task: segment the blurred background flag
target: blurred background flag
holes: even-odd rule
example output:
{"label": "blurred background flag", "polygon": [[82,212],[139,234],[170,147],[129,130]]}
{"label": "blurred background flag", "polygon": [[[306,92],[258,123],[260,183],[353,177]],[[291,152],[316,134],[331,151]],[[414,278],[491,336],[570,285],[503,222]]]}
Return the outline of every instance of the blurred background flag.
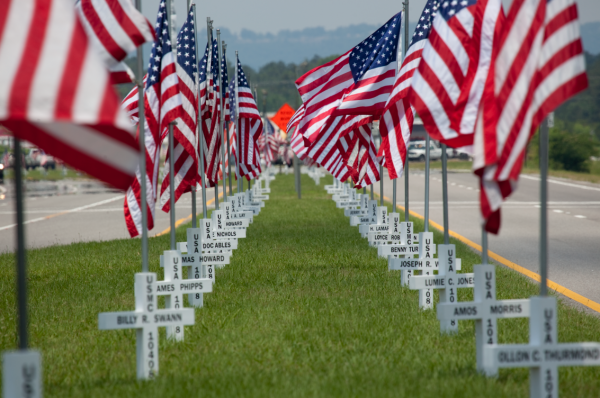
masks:
{"label": "blurred background flag", "polygon": [[[143,134],[146,150],[146,169],[142,178],[146,178],[147,199],[148,231],[154,227],[154,218],[157,195],[160,148],[163,138],[168,134],[168,125],[182,115],[182,103],[177,75],[176,58],[172,48],[169,31],[169,25],[164,1],[159,7],[155,33],[157,38],[153,45],[151,53],[144,93],[144,115],[146,121]],[[142,177],[139,167],[135,179],[129,188],[125,199],[124,208],[125,221],[131,237],[135,237],[141,233],[142,223],[142,216],[140,206],[141,201],[140,197],[141,193],[140,181]]]}
{"label": "blurred background flag", "polygon": [[92,176],[120,189],[126,190],[133,179],[139,160],[139,151],[130,121],[120,107],[118,98],[111,85],[109,74],[88,37],[70,2],[63,0],[5,0],[0,3],[0,99],[0,121],[17,137],[28,141],[54,156]]}
{"label": "blurred background flag", "polygon": [[[194,17],[195,7],[191,7],[188,16],[177,37],[177,75],[179,79],[179,88],[181,93],[182,107],[183,112],[180,117],[176,119],[177,124],[173,128],[174,147],[175,201],[179,199],[183,193],[191,191],[192,186],[199,182],[198,163],[197,114],[196,110],[198,105],[196,77],[197,73],[196,50]],[[170,174],[169,159],[172,154],[168,153],[164,169],[165,173],[161,186],[160,204],[163,211],[170,212]]]}
{"label": "blurred background flag", "polygon": [[123,62],[127,55],[141,45],[147,42],[153,42],[156,38],[154,30],[151,24],[134,6],[130,0],[78,0],[75,6],[79,17],[92,43],[111,72],[111,77],[113,84],[133,82],[134,74]]}

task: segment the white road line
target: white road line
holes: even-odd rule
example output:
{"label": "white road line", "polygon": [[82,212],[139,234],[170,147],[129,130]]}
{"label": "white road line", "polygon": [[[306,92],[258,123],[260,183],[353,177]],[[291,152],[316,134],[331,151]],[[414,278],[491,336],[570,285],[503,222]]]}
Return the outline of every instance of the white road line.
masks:
{"label": "white road line", "polygon": [[554,209],[556,210],[553,210],[553,212],[558,213],[563,213],[563,211],[558,209]]}
{"label": "white road line", "polygon": [[[126,195],[120,195],[115,197],[98,202],[76,208],[57,213],[53,215],[47,216],[25,221],[24,224],[29,224],[49,219],[59,215],[62,215],[75,212],[79,212],[79,211],[98,206],[118,200],[123,199]],[[12,228],[16,226],[16,224],[13,224],[2,227],[0,227],[0,231]]]}
{"label": "white road line", "polygon": [[576,215],[573,217],[577,218],[582,219],[588,218],[586,216],[580,215]]}
{"label": "white road line", "polygon": [[[552,179],[548,179],[548,182],[560,185],[578,188],[586,190],[599,191],[600,193],[600,189],[599,187],[595,187],[578,184],[571,183]],[[540,181],[540,178],[535,176],[525,175],[521,175],[522,178],[528,179],[536,181]]]}

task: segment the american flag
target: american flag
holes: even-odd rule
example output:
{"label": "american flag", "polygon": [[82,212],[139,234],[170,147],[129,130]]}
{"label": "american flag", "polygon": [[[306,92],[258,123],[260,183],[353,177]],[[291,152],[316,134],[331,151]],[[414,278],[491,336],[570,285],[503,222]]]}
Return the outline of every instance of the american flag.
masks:
{"label": "american flag", "polygon": [[[267,118],[265,118],[263,123],[264,127],[264,133],[260,136],[259,141],[259,150],[261,154],[265,159],[266,164],[270,166],[275,159],[279,153],[279,149],[283,142],[275,131],[274,127],[271,121]],[[267,143],[265,149],[265,137]]]}
{"label": "american flag", "polygon": [[126,115],[120,108],[118,98],[111,85],[110,78],[105,66],[90,42],[81,23],[72,7],[72,3],[65,0],[3,0],[0,4],[0,121],[19,138],[26,140],[74,167],[117,188],[125,190],[133,179],[139,163],[139,150],[131,124]]}
{"label": "american flag", "polygon": [[204,56],[200,62],[200,87],[202,99],[201,102],[202,128],[205,142],[204,153],[205,172],[207,180],[207,185],[211,187],[218,183],[221,159],[220,155],[221,137],[219,132],[220,120],[220,92],[218,74],[219,63],[218,54],[218,44],[216,40],[212,39],[212,45],[207,47]]}
{"label": "american flag", "polygon": [[[196,111],[198,102],[197,98],[197,72],[195,32],[195,5],[192,5],[187,18],[180,31],[177,38],[177,75],[179,79],[179,87],[181,95],[183,114],[176,120],[177,124],[173,127],[174,149],[174,164],[175,202],[179,199],[183,193],[188,192],[199,182],[198,162],[197,115]],[[161,186],[160,203],[163,211],[170,212],[170,152],[165,162],[164,177]]]}
{"label": "american flag", "polygon": [[130,52],[146,42],[153,42],[156,37],[151,23],[135,8],[130,0],[78,0],[75,6],[79,17],[91,41],[110,71],[113,84],[124,83],[129,83],[133,81],[133,72],[122,62]]}
{"label": "american flag", "polygon": [[[393,30],[390,37],[389,32],[391,22],[401,19],[399,13],[387,23],[357,46],[338,58],[328,63],[310,71],[296,81],[296,85],[305,105],[305,116],[299,123],[299,132],[305,139],[311,143],[315,142],[320,131],[326,128],[331,122],[330,118],[342,102],[343,97],[363,75],[366,80],[362,84],[368,83],[369,70],[373,68],[377,69],[377,62],[391,62],[395,75],[397,56],[388,58],[389,41],[394,38]],[[369,103],[373,106],[377,105],[383,108],[387,95],[382,98],[375,97],[375,100],[366,103],[356,102],[352,99],[361,100],[361,96],[351,96],[348,101],[349,106],[361,106]],[[362,63],[364,59],[359,50],[370,51],[369,61],[376,64]],[[394,80],[384,79],[385,85],[389,85],[388,96]],[[399,36],[399,22],[396,27],[398,31],[395,36]],[[370,87],[371,91],[376,87]]]}
{"label": "american flag", "polygon": [[303,103],[296,111],[292,117],[288,122],[287,126],[286,127],[286,132],[291,133],[293,128],[297,127],[301,120],[304,116],[305,111],[305,107]]}
{"label": "american flag", "polygon": [[234,115],[234,120],[238,119],[239,128],[238,153],[238,163],[241,176],[251,179],[259,175],[261,171],[260,162],[260,157],[258,145],[258,139],[263,131],[263,124],[254,98],[241,64],[238,57],[236,61],[236,77],[230,85],[230,108]]}
{"label": "american flag", "polygon": [[[152,229],[154,225],[154,218],[157,195],[160,148],[162,140],[168,133],[168,124],[175,120],[183,115],[182,104],[177,73],[176,58],[172,50],[169,23],[164,2],[160,2],[155,31],[157,39],[153,44],[149,62],[148,73],[144,91],[144,114],[146,121],[144,135],[144,139],[146,150],[146,169],[145,173],[147,192],[148,229]],[[128,189],[124,205],[125,220],[129,233],[133,238],[142,232],[142,215],[140,207],[141,196],[140,181],[142,177],[138,168],[134,182]]]}
{"label": "american flag", "polygon": [[326,169],[331,173],[335,175],[340,169],[343,175],[349,176],[350,172],[344,160],[344,155],[340,150],[338,143],[342,138],[362,125],[369,123],[373,120],[373,116],[361,115],[349,115],[347,116],[338,116],[332,118],[332,122],[319,134],[314,143],[308,150],[307,157]]}
{"label": "american flag", "polygon": [[573,0],[515,0],[511,5],[502,28],[495,31],[492,72],[487,82],[483,112],[479,116],[475,147],[474,167],[481,178],[481,208],[486,230],[497,234],[500,226],[500,207],[503,200],[509,196],[516,187],[528,143],[545,116],[566,100],[587,88],[588,84],[578,18],[577,6]]}
{"label": "american flag", "polygon": [[407,97],[412,83],[412,78],[421,60],[423,49],[429,37],[433,15],[439,6],[440,0],[429,0],[426,4],[421,15],[399,71],[396,75],[394,87],[387,101],[380,123],[380,130],[382,141],[379,150],[379,156],[384,155],[390,179],[398,178],[402,175],[407,156],[407,147],[412,132],[415,112]]}
{"label": "american flag", "polygon": [[364,124],[355,129],[340,140],[340,144],[347,138],[343,155],[346,165],[350,171],[352,180],[355,184],[355,188],[362,188],[379,181],[380,177],[379,166],[382,160],[377,158],[375,145],[373,139],[370,124]]}
{"label": "american flag", "polygon": [[[123,100],[121,104],[121,108],[126,112],[134,125],[139,123],[139,103],[138,86],[136,85],[126,96]],[[146,74],[143,79],[143,85],[145,85],[147,78]]]}
{"label": "american flag", "polygon": [[472,145],[477,116],[490,63],[493,41],[493,35],[498,19],[502,14],[501,0],[445,0],[439,2],[439,6],[432,9],[435,14],[428,41],[423,50],[421,61],[413,77],[410,101],[423,121],[425,127],[432,138],[453,147]]}
{"label": "american flag", "polygon": [[398,13],[368,38],[351,50],[348,60],[354,81],[345,94],[334,115],[381,115],[394,86],[400,51],[402,13]]}

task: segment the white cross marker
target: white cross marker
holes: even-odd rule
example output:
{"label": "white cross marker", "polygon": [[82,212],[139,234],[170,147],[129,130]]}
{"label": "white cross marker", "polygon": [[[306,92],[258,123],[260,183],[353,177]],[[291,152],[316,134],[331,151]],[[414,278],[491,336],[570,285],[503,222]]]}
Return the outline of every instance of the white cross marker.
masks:
{"label": "white cross marker", "polygon": [[20,350],[16,351],[8,351],[4,352],[2,358],[3,376],[2,396],[6,398],[13,397],[42,398],[43,386],[42,376],[41,355],[38,351],[32,350]]}
{"label": "white cross marker", "polygon": [[[415,259],[397,258],[391,258],[388,262],[388,270],[403,270],[422,271],[422,275],[426,276],[433,275],[433,271],[439,269],[439,259],[434,258],[435,250],[435,246],[432,232],[421,232],[419,235],[419,257]],[[431,287],[419,290],[419,307],[423,309],[428,309],[433,308],[433,290]],[[457,269],[461,270],[461,261],[457,258],[456,265]],[[410,284],[411,275],[407,274],[407,281],[404,280],[401,282]]]}
{"label": "white cross marker", "polygon": [[[474,288],[474,273],[464,274],[456,274],[457,261],[455,244],[448,245],[439,245],[438,264],[439,262],[439,274],[428,276],[413,276],[409,283],[410,289],[416,290],[427,289],[440,289],[440,302],[448,302],[452,303],[456,302],[457,288]],[[440,327],[442,332],[451,333],[458,333],[458,321],[454,320],[445,320],[440,322]]]}
{"label": "white cross marker", "polygon": [[152,379],[158,374],[159,367],[158,348],[158,327],[181,325],[193,325],[195,321],[194,310],[190,308],[172,309],[157,309],[157,279],[155,273],[136,273],[135,278],[135,297],[136,307],[135,311],[123,312],[99,313],[98,320],[100,330],[129,329],[136,329],[137,335],[136,340],[137,350],[137,379]]}
{"label": "white cross marker", "polygon": [[562,366],[600,366],[600,343],[595,342],[577,343],[558,343],[557,324],[557,306],[555,297],[532,297],[530,301],[531,309],[531,315],[529,323],[530,335],[530,344],[501,345],[493,344],[485,347],[485,366],[497,372],[497,368],[530,368],[530,398],[558,398],[558,368]]}
{"label": "white cross marker", "polygon": [[[156,281],[157,295],[165,295],[165,308],[170,309],[178,309],[183,308],[183,294],[188,293],[191,295],[212,292],[212,281],[208,279],[184,280],[182,272],[182,258],[180,252],[176,250],[165,251],[160,257],[161,265],[164,269],[164,281]],[[178,341],[184,340],[184,331],[183,324],[175,324],[166,328],[167,334],[167,338],[172,338]]]}
{"label": "white cross marker", "polygon": [[[388,269],[391,270],[392,258],[412,258],[419,253],[418,237],[419,236],[413,233],[414,227],[412,222],[400,222],[399,224],[400,217],[398,213],[393,213],[390,217],[390,231],[395,235],[400,234],[400,241],[385,245],[378,246],[378,255],[384,257],[388,257]],[[401,282],[402,286],[408,286],[410,277],[413,271],[409,269],[403,269],[401,272]],[[434,255],[435,253],[435,246],[434,248]]]}
{"label": "white cross marker", "polygon": [[437,316],[440,321],[463,320],[475,320],[477,369],[489,376],[497,375],[497,370],[485,367],[484,357],[484,347],[490,345],[497,344],[497,318],[507,318],[530,317],[530,303],[529,299],[505,300],[496,300],[496,283],[495,266],[487,264],[488,265],[475,265],[474,270],[475,285],[473,302],[440,302],[437,307]]}

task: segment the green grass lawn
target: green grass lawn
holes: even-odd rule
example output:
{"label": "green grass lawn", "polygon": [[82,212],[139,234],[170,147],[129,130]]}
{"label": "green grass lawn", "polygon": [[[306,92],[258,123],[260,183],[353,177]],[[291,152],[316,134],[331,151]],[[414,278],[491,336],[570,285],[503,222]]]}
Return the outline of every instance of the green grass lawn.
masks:
{"label": "green grass lawn", "polygon": [[[529,393],[528,369],[501,370],[499,379],[482,377],[475,370],[474,322],[461,322],[458,336],[441,336],[435,312],[418,310],[418,293],[400,286],[399,272],[387,272],[387,265],[349,223],[323,190],[304,174],[302,200],[298,200],[293,188],[293,175],[279,175],[272,185],[271,199],[247,232],[248,238],[242,239],[230,265],[217,271],[214,293],[205,295],[205,307],[196,311],[196,325],[186,328],[184,343],[167,341],[161,329],[159,377],[150,383],[135,381],[135,331],[98,331],[98,312],[134,310],[133,276],[140,270],[139,239],[52,247],[28,252],[31,345],[43,352],[45,397],[308,397],[527,397]],[[0,256],[0,350],[16,348],[15,316],[14,259],[11,254]],[[561,304],[559,308],[559,338],[561,342],[600,341],[600,320]],[[560,397],[598,397],[600,393],[600,368],[561,368],[560,373]],[[537,294],[538,288],[523,276],[500,266],[497,272],[498,299],[523,298]],[[528,339],[528,321],[523,319],[499,320],[500,343],[525,343]],[[150,239],[150,268],[162,278],[158,255],[169,247],[169,236]],[[460,242],[455,242],[465,272],[470,272],[480,257]],[[472,300],[471,289],[460,289],[459,301]],[[178,241],[184,241],[186,225],[178,230]],[[423,224],[415,219],[417,232]],[[442,237],[436,232],[437,243]]]}

